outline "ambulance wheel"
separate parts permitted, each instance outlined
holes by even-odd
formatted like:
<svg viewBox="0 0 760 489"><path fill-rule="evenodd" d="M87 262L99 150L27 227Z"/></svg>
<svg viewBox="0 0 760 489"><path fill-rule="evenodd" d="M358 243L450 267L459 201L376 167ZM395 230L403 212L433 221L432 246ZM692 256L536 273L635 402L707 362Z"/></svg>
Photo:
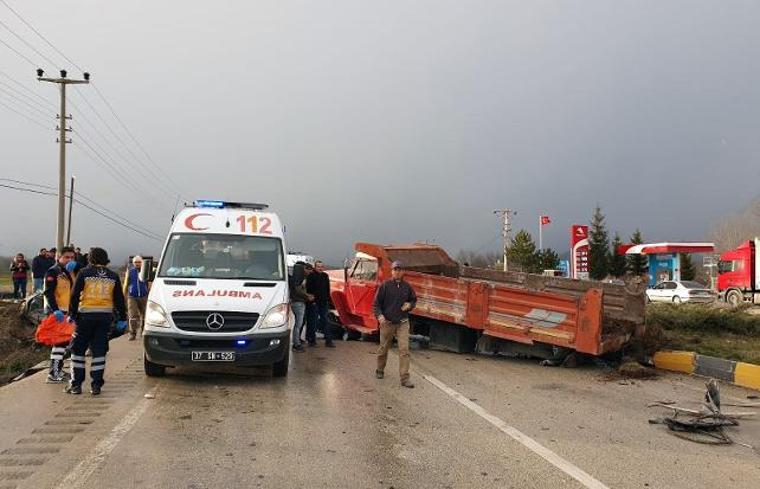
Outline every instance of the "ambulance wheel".
<svg viewBox="0 0 760 489"><path fill-rule="evenodd" d="M290 349L286 347L286 352L282 360L273 364L273 377L286 377L288 374L288 367L289 363Z"/></svg>
<svg viewBox="0 0 760 489"><path fill-rule="evenodd" d="M153 363L148 360L146 356L144 356L144 370L146 375L150 377L162 377L165 375L166 367Z"/></svg>

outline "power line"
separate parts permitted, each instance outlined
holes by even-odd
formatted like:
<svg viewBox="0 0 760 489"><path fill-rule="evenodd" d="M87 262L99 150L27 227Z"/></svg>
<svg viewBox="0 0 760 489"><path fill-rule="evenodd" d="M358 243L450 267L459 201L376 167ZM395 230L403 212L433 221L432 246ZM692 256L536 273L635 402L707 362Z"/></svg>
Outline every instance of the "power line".
<svg viewBox="0 0 760 489"><path fill-rule="evenodd" d="M94 155L110 169L111 176L119 183L128 185L130 189L136 192L141 193L157 204L168 207L166 202L159 199L151 193L146 192L145 189L141 189L138 181L132 179L128 172L124 173L120 168L116 167L99 153L95 148L83 138L80 136L79 140L81 140ZM78 146L77 141L74 141L74 145L84 150L83 146ZM85 149L85 154L87 154L94 160L90 154ZM118 175L114 175L115 171Z"/></svg>
<svg viewBox="0 0 760 489"><path fill-rule="evenodd" d="M90 101L79 92L77 92L82 101L89 107L92 112L126 150L133 159L132 161L126 158L115 145L111 145L114 152L125 164L130 165L134 164L135 161L150 174L149 182L160 192L165 191L157 181L161 178L153 172L151 170L130 148L128 144L119 136ZM96 130L107 143L108 139L98 130ZM94 129L94 125L90 124Z"/></svg>
<svg viewBox="0 0 760 489"><path fill-rule="evenodd" d="M43 128L44 129L49 130L50 128L45 126L43 123L36 120L15 109L9 105L8 105L0 100L0 105L22 117L35 124Z"/></svg>
<svg viewBox="0 0 760 489"><path fill-rule="evenodd" d="M88 148L90 152L96 156L96 158L90 158L94 161L95 159L99 160L106 165L110 173L118 183L123 183L128 185L131 189L139 192L139 187L117 168L112 165L109 161L102 157L94 147L85 139L81 137L78 139ZM90 156L88 152L75 141L74 145L84 150L84 152Z"/></svg>
<svg viewBox="0 0 760 489"><path fill-rule="evenodd" d="M146 233L134 227L119 221L89 205L75 198L74 202L91 211L118 225L135 232L147 238L158 241L162 241L162 239L156 235ZM0 184L0 187L14 190L24 192L56 197L57 193L24 188L5 184Z"/></svg>
<svg viewBox="0 0 760 489"><path fill-rule="evenodd" d="M26 106L35 111L44 117L49 116L43 110L33 105L12 92L8 91L7 89L0 86L0 92L6 95L11 97L15 101L21 103Z"/></svg>
<svg viewBox="0 0 760 489"><path fill-rule="evenodd" d="M49 100L43 97L18 81L0 69L0 74L16 85L30 93L46 104L55 109L55 105Z"/></svg>
<svg viewBox="0 0 760 489"><path fill-rule="evenodd" d="M15 94L19 96L23 97L28 100L37 105L35 106L41 107L45 110L48 110L49 108L44 106L43 104L28 95L27 95L10 85L4 82L0 81L0 86L4 86L6 91L9 90Z"/></svg>
<svg viewBox="0 0 760 489"><path fill-rule="evenodd" d="M0 42L4 45L9 49L15 53L20 57L26 61L35 68L39 66L36 63L9 44L1 38L0 37Z"/></svg>
<svg viewBox="0 0 760 489"><path fill-rule="evenodd" d="M160 179L160 177L144 163L140 157L136 155L122 137L118 135L111 126L105 120L93 105L86 97L79 93L81 98L101 122L105 125L108 130L125 149L134 160L138 163L156 180ZM96 88L96 92L102 97L101 93ZM114 116L115 120L119 121L118 117ZM112 111L112 115L116 113ZM168 183L172 183L169 179ZM94 83L92 88L95 88Z"/></svg>
<svg viewBox="0 0 760 489"><path fill-rule="evenodd" d="M0 0L0 4L1 3L9 10L24 24L38 36L50 47L72 65L77 68L81 72L86 71L79 66L62 52L52 43L46 38L36 29L28 22L16 11L4 0Z"/></svg>
<svg viewBox="0 0 760 489"><path fill-rule="evenodd" d="M54 66L56 65L56 62L51 60L50 58L36 48L14 31L6 24L0 20L0 26L3 27L26 46L46 61Z"/></svg>
<svg viewBox="0 0 760 489"><path fill-rule="evenodd" d="M102 210L115 216L130 225L142 230L146 233L158 236L158 234L145 227L126 218L114 211L90 198L78 191L75 191L74 194ZM56 188L51 185L41 184L15 179L5 178L0 178L0 181L4 181L14 183L25 186L51 190L56 190ZM74 202L80 203L79 199L74 199ZM58 194L49 194L53 196Z"/></svg>
<svg viewBox="0 0 760 489"><path fill-rule="evenodd" d="M180 194L182 190L173 180L153 159L143 146L137 139L120 117L118 115L113 107L98 88L98 86L93 83L93 87L97 95L98 95L108 108L113 116L119 123L135 144L152 164L175 189Z"/></svg>

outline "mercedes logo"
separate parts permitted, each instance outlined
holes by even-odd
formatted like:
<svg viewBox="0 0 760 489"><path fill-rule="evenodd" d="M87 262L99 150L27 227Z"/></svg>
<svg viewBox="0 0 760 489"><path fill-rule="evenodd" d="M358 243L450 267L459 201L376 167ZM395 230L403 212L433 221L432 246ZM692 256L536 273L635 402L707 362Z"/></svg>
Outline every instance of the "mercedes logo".
<svg viewBox="0 0 760 489"><path fill-rule="evenodd" d="M213 330L217 330L221 329L224 325L225 321L224 317L218 313L210 313L206 320L206 324L209 329Z"/></svg>

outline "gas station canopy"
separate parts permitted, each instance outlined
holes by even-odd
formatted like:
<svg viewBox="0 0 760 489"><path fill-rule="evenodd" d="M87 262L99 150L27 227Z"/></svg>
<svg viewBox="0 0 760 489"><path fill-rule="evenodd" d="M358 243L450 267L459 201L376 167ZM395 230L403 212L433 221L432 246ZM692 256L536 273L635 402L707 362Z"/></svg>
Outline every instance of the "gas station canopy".
<svg viewBox="0 0 760 489"><path fill-rule="evenodd" d="M683 253L712 253L715 249L714 243L700 243L678 242L669 243L668 241L661 243L656 243L632 245L626 245L625 254L636 254L649 255L660 254Z"/></svg>

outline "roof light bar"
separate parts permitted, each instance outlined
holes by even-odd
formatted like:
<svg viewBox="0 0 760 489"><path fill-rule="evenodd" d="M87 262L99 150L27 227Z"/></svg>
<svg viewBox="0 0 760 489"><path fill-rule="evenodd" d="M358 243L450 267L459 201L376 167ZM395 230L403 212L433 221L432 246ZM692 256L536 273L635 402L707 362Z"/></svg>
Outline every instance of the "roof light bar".
<svg viewBox="0 0 760 489"><path fill-rule="evenodd" d="M269 208L268 204L254 203L228 202L217 200L196 200L194 203L194 207L207 208L236 208L243 209L264 210Z"/></svg>

